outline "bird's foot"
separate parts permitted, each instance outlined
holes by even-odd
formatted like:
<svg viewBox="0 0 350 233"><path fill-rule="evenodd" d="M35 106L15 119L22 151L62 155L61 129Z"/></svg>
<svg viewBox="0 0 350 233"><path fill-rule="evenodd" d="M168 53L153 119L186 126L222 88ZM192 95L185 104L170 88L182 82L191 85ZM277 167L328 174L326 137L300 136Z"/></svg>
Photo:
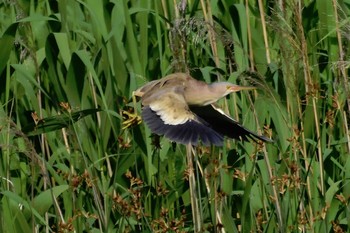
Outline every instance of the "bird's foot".
<svg viewBox="0 0 350 233"><path fill-rule="evenodd" d="M124 110L122 110L123 121L122 125L124 126L122 128L123 130L139 124L142 122L141 117L135 112L131 112Z"/></svg>

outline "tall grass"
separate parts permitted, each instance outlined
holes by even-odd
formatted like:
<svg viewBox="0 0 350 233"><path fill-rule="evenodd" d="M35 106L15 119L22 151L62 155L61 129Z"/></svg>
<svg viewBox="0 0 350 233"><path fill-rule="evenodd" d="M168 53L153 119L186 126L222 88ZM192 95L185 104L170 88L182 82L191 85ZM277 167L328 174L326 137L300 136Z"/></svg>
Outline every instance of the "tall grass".
<svg viewBox="0 0 350 233"><path fill-rule="evenodd" d="M268 1L264 0L226 1L221 0L179 1L83 0L39 1L5 0L0 3L0 97L1 101L0 110L0 232L189 232L347 232L350 228L350 143L349 122L350 110L349 61L349 3L345 1ZM151 134L147 127L134 121L132 126L126 128L122 125L134 111L131 96L133 90L147 82L177 71L187 72L198 79L209 82L225 80L242 85L257 85L259 91L238 93L220 101L219 105L250 129L272 137L275 143L263 144L227 140L223 148L196 146L193 166L187 164L185 147ZM189 188L189 178L196 182L196 198ZM197 212L191 206L191 198L198 200ZM192 168L195 177L189 177Z"/></svg>

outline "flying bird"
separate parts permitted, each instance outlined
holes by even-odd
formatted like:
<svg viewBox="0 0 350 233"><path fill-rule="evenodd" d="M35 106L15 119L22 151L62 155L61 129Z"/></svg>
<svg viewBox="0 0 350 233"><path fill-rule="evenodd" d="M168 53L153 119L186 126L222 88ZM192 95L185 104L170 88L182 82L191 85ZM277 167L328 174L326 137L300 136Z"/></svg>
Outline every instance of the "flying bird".
<svg viewBox="0 0 350 233"><path fill-rule="evenodd" d="M205 145L213 144L222 147L225 136L232 139L239 139L247 141L251 139L255 141L260 140L264 142L272 142L272 140L264 136L255 133L247 129L240 124L214 105L215 102L229 94L237 91L254 89L254 87L246 87L240 86L227 82L216 82L209 84L195 79L185 73L173 73L159 80L152 81L146 84L135 91L134 96L141 97L142 109L142 119L154 134L163 135L172 141L183 144L187 144L198 145L200 142Z"/></svg>

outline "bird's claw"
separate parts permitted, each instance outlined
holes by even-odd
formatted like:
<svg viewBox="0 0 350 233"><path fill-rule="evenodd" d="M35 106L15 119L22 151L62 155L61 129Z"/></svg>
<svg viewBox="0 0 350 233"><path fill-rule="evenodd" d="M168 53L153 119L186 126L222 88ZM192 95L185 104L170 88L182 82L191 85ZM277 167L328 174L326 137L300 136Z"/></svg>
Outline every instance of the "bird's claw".
<svg viewBox="0 0 350 233"><path fill-rule="evenodd" d="M123 121L122 125L124 126L122 128L123 130L139 124L142 122L141 117L136 113L132 113L128 111L124 110L122 110Z"/></svg>

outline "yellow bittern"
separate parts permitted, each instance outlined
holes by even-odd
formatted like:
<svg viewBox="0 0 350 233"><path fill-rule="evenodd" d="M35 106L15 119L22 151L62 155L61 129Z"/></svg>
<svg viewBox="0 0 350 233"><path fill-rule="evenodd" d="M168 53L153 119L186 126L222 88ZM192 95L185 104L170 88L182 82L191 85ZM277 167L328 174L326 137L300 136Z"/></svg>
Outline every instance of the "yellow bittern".
<svg viewBox="0 0 350 233"><path fill-rule="evenodd" d="M151 81L134 92L134 96L141 97L142 106L142 117L144 121L153 133L164 136L170 140L179 143L197 145L200 141L205 145L214 144L220 146L223 144L224 136L229 138L246 140L250 139L271 142L272 140L264 136L259 135L245 128L213 104L221 98L229 94L237 91L255 89L252 87L246 87L240 86L227 82L217 82L210 84L194 79L190 75L183 73L174 73L159 80Z"/></svg>

